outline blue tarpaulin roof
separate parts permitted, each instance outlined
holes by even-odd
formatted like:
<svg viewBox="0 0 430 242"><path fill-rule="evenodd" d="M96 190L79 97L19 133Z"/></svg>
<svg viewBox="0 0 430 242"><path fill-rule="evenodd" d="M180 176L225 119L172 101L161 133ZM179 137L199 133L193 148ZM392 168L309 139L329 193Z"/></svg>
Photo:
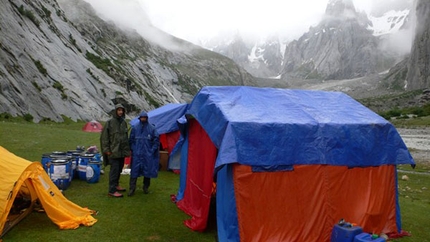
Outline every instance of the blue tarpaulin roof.
<svg viewBox="0 0 430 242"><path fill-rule="evenodd" d="M205 87L200 90L188 107L187 113L193 116L205 130L219 151L215 167L230 163L238 163L255 166L270 167L299 164L315 164L344 165L353 167L374 166L388 164L414 164L413 159L403 141L394 126L386 120L344 93L336 92L267 88L263 88L240 86L228 86L224 87Z"/></svg>
<svg viewBox="0 0 430 242"><path fill-rule="evenodd" d="M180 104L175 103L171 103L150 111L148 113L148 121L155 126L159 134L163 134L171 132L178 130L178 126L176 122L177 119L184 115L187 108L188 104L184 103ZM133 125L139 122L138 116L130 121L130 124Z"/></svg>

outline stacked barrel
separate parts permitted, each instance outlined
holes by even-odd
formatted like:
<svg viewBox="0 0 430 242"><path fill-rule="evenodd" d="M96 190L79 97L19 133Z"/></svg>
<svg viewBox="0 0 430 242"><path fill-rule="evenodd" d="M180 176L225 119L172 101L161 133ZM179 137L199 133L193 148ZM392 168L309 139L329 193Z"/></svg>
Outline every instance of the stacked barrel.
<svg viewBox="0 0 430 242"><path fill-rule="evenodd" d="M62 151L54 151L50 153L43 154L41 161L43 167L55 185L61 190L66 190L70 185L74 178L87 181L89 183L95 183L99 181L101 169L101 155L98 153L88 153L81 149L71 150L66 152Z"/></svg>

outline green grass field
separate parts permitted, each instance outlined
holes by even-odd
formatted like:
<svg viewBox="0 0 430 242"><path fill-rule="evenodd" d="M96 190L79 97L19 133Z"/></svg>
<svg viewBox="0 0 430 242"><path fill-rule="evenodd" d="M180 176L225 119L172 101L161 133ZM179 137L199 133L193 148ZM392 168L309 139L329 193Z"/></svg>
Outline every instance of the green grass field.
<svg viewBox="0 0 430 242"><path fill-rule="evenodd" d="M98 240L103 241L186 241L216 241L216 232L213 228L203 233L195 232L184 225L183 221L190 218L176 206L170 199L170 195L177 193L179 186L179 175L165 171L160 171L159 177L151 181L150 194L143 194L143 190L138 190L133 197L113 198L107 197L108 181L108 175L101 175L98 183L88 183L75 178L64 193L68 199L81 206L90 208L99 212L95 217L98 221L93 227L81 227L75 230L61 230L43 213L33 212L11 230L3 237L4 241L90 241ZM74 150L79 144L88 147L93 144L99 146L99 133L88 133L80 130L85 123L37 124L22 122L0 122L0 145L17 155L31 161L40 161L42 154L54 151L61 151ZM129 175L122 175L120 181L122 186L128 188ZM138 179L139 184L143 184L143 178ZM108 174L109 165L105 170Z"/></svg>
<svg viewBox="0 0 430 242"><path fill-rule="evenodd" d="M2 239L6 241L90 241L94 240L105 241L167 241L171 242L194 241L216 241L216 231L213 227L202 233L192 231L184 225L183 221L189 218L171 202L170 195L176 194L179 186L179 176L171 172L161 171L157 179L153 179L151 183L151 194L143 194L142 190L137 191L134 197L114 198L107 197L107 175L101 175L98 183L89 183L75 179L64 193L67 198L80 206L99 211L95 218L99 220L93 227L81 227L75 230L61 230L43 213L33 212L5 235ZM79 144L87 147L91 145L99 145L99 133L84 133L81 129L84 123L80 122L74 122L35 124L17 120L19 121L0 121L0 145L17 155L32 161L40 161L42 154L57 151L74 150ZM399 179L399 196L402 218L402 225L404 230L412 234L412 236L395 240L400 242L419 241L430 241L430 175L426 172L429 168L418 164L419 174L407 174L410 180L406 181ZM121 175L121 185L128 188L128 175ZM142 177L137 181L142 184ZM399 173L400 178L405 173Z"/></svg>

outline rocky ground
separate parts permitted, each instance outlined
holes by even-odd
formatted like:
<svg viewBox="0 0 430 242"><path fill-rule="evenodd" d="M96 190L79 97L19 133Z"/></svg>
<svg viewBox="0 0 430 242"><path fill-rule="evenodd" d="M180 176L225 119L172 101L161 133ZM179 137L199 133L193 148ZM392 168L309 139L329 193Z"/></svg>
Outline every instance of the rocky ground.
<svg viewBox="0 0 430 242"><path fill-rule="evenodd" d="M269 86L283 88L314 90L337 91L346 93L355 99L359 99L372 97L385 95L395 93L395 91L384 88L381 84L386 73L381 73L359 78L352 79L336 80L318 80L314 79L308 80L302 80L290 79L286 80L274 79L259 79L258 85L262 86Z"/></svg>
<svg viewBox="0 0 430 242"><path fill-rule="evenodd" d="M258 79L258 86L298 89L312 90L335 91L342 92L347 94L353 98L359 101L371 109L376 112L384 112L396 108L403 108L422 105L430 102L430 89L422 91L406 92L400 89L396 90L392 88L388 88L385 79L388 72L381 73L363 77L351 79L337 80L298 80L290 79L286 80L274 79Z"/></svg>
<svg viewBox="0 0 430 242"><path fill-rule="evenodd" d="M416 163L423 163L430 166L430 127L425 127L423 128L399 128L397 129L403 140L410 151L412 156Z"/></svg>

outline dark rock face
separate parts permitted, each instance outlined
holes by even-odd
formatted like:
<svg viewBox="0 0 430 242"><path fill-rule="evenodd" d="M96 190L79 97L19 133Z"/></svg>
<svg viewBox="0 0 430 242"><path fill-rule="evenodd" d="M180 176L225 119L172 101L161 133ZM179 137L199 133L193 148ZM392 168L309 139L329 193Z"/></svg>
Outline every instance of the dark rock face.
<svg viewBox="0 0 430 242"><path fill-rule="evenodd" d="M378 38L372 35L372 32L366 28L371 24L364 14L357 13L351 0L335 0L329 2L324 18L318 26L312 28L300 38L287 46L284 57L283 78L287 79L291 77L295 78L314 79L343 79L360 77L376 73L389 67L393 62L380 51L378 47Z"/></svg>
<svg viewBox="0 0 430 242"><path fill-rule="evenodd" d="M412 90L426 88L430 88L430 1L424 0L418 0L416 8L417 25L415 38L412 49L408 66L407 81L407 89Z"/></svg>
<svg viewBox="0 0 430 242"><path fill-rule="evenodd" d="M81 0L6 0L0 6L0 113L7 113L13 116L31 115L35 122L46 119L62 122L63 116L76 120L106 120L115 104L119 102L126 106L129 114L137 113L143 110L150 110L168 103L189 102L201 87L207 85L252 85L254 78L230 59L173 37L153 27L147 19L140 30L120 28L112 22L104 20L97 16L92 6ZM144 38L140 32L153 36L158 36L158 40Z"/></svg>

